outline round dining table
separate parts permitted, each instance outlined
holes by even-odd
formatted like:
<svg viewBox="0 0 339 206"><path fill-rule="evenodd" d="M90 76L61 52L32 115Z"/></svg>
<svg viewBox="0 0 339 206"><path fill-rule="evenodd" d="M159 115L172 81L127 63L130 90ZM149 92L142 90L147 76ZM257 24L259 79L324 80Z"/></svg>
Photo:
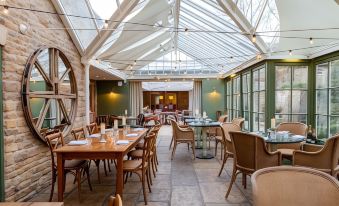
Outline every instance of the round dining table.
<svg viewBox="0 0 339 206"><path fill-rule="evenodd" d="M201 152L195 156L198 158L201 159L210 159L214 158L214 155L207 152L207 132L209 128L214 127L221 127L221 126L220 122L198 121L200 122L194 122L188 123L189 126L195 128L196 136L198 137L197 140L196 138L198 149L201 144L202 152Z"/></svg>
<svg viewBox="0 0 339 206"><path fill-rule="evenodd" d="M289 144L300 143L306 140L306 137L301 135L296 135L292 133L287 132L284 134L285 133L280 134L276 133L276 134L271 136L263 135L258 134L261 136L262 136L267 144L269 150L271 151L275 151L278 144Z"/></svg>

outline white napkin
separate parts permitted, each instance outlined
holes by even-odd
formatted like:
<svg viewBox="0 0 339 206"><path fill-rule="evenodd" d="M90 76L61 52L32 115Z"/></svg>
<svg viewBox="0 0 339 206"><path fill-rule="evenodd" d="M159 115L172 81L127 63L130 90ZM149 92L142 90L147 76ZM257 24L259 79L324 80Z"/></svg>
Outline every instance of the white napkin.
<svg viewBox="0 0 339 206"><path fill-rule="evenodd" d="M129 144L129 141L127 140L119 140L115 143L118 145L122 145Z"/></svg>
<svg viewBox="0 0 339 206"><path fill-rule="evenodd" d="M70 145L85 145L89 142L86 140L78 140L76 141L71 141L67 144Z"/></svg>
<svg viewBox="0 0 339 206"><path fill-rule="evenodd" d="M91 138L98 138L102 135L98 134L92 134L87 137Z"/></svg>
<svg viewBox="0 0 339 206"><path fill-rule="evenodd" d="M133 129L133 131L143 131L145 129L143 128L137 128Z"/></svg>
<svg viewBox="0 0 339 206"><path fill-rule="evenodd" d="M302 138L306 138L304 136L300 135L293 135L292 138L299 138L297 139Z"/></svg>
<svg viewBox="0 0 339 206"><path fill-rule="evenodd" d="M127 134L126 137L137 137L139 135L135 133L129 133L131 134Z"/></svg>

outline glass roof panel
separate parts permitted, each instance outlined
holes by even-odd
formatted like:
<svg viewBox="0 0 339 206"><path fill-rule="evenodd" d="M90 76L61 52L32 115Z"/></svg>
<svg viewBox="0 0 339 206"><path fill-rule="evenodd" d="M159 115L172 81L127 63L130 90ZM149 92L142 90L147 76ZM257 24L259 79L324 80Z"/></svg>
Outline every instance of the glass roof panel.
<svg viewBox="0 0 339 206"><path fill-rule="evenodd" d="M256 23L260 17L260 13L264 6L266 0L233 0L241 11L242 11L243 15L246 16L247 20L252 24L250 25L256 25Z"/></svg>
<svg viewBox="0 0 339 206"><path fill-rule="evenodd" d="M97 24L99 29L103 28L104 24L104 20L106 20L110 19L110 18L117 9L118 7L116 0L99 0L101 1L95 0L89 0L91 7L96 18Z"/></svg>
<svg viewBox="0 0 339 206"><path fill-rule="evenodd" d="M93 20L91 14L90 10L87 5L85 0L76 0L78 1L70 0L59 0L63 8L64 12L68 15L67 17L80 42L82 49L86 49L89 44L95 37L98 33L96 29L95 20Z"/></svg>

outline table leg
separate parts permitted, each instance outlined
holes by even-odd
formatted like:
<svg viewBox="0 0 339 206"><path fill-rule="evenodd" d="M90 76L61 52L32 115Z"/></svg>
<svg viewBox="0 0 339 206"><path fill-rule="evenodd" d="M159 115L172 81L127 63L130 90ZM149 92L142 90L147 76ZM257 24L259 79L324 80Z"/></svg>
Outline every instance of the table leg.
<svg viewBox="0 0 339 206"><path fill-rule="evenodd" d="M57 166L58 186L58 202L63 202L64 186L64 164L65 160L63 160L63 157L62 153L57 153Z"/></svg>
<svg viewBox="0 0 339 206"><path fill-rule="evenodd" d="M207 127L203 127L202 130L201 139L202 137L202 153L198 154L196 157L200 159L210 159L214 158L214 156L208 153L207 150L207 132L208 128Z"/></svg>
<svg viewBox="0 0 339 206"><path fill-rule="evenodd" d="M119 155L117 158L117 165L116 182L116 194L119 194L122 198L123 190L123 155Z"/></svg>
<svg viewBox="0 0 339 206"><path fill-rule="evenodd" d="M204 148L202 146L201 131L200 127L196 127L195 129L194 127L195 137L196 142L195 149L200 149Z"/></svg>

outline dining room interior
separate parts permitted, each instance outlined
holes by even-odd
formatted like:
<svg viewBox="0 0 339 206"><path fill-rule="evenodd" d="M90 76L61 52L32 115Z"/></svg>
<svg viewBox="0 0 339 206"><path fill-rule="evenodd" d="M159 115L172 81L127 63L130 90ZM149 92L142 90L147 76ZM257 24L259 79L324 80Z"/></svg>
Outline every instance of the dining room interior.
<svg viewBox="0 0 339 206"><path fill-rule="evenodd" d="M0 206L77 206L138 206L142 205L159 206L243 206L247 205L264 206L268 205L289 206L335 206L339 204L339 0L309 1L305 0L68 0L0 0Z"/></svg>

